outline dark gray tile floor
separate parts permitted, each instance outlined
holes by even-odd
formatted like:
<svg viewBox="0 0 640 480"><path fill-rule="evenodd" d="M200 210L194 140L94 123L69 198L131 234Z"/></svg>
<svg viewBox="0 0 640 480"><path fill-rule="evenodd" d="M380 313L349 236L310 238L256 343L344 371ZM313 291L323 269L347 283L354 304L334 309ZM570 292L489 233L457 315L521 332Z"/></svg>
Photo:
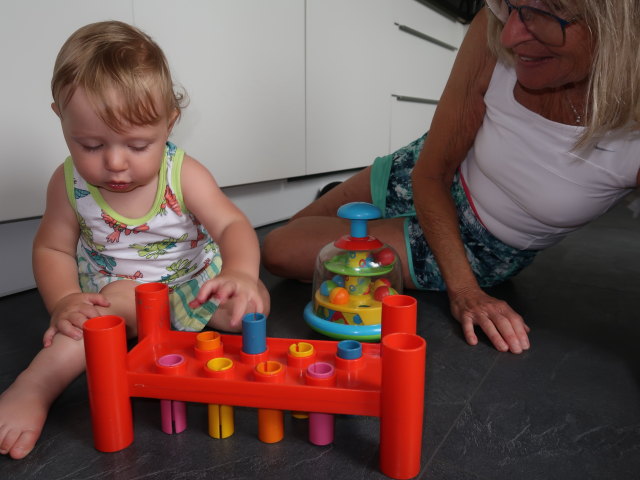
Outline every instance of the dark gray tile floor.
<svg viewBox="0 0 640 480"><path fill-rule="evenodd" d="M459 328L450 315L444 294L411 292L419 301L419 331L428 341L426 400L421 478L432 480L640 479L640 313L640 219L634 219L624 203L604 217L538 257L534 264L514 279L496 289L492 293L509 301L526 319L531 327L531 350L519 356L497 352L483 340L477 347L466 346ZM173 437L160 432L157 400L134 399L135 442L123 451L105 455L93 449L85 377L80 377L54 405L39 444L29 457L19 462L0 457L0 479L288 479L382 479L377 466L378 422L376 418L338 417L335 442L329 447L316 447L308 443L305 422L287 418L285 440L275 445L262 444L256 437L256 411L237 408L235 435L225 440L213 440L206 434L206 412L203 405L189 405L189 430ZM29 291L0 299L0 388L4 389L37 351L48 319L37 292ZM268 327L269 336L296 338L319 338L302 320L303 306L310 300L310 286L263 274L274 300Z"/></svg>

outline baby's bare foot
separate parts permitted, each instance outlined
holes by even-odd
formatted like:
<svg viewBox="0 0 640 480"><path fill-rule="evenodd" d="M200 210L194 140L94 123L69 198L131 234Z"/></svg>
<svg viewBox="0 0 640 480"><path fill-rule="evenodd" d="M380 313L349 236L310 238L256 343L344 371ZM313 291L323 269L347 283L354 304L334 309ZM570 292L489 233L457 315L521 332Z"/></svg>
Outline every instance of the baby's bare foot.
<svg viewBox="0 0 640 480"><path fill-rule="evenodd" d="M15 459L20 459L29 454L34 447L40 435L50 406L37 389L30 388L28 382L21 382L18 378L0 397L0 454L8 455Z"/></svg>

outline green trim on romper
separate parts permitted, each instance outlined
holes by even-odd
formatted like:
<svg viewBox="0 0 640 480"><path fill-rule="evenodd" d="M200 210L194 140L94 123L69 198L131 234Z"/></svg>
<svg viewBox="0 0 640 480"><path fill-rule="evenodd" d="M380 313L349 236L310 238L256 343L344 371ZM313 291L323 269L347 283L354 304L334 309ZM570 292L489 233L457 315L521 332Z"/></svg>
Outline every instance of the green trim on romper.
<svg viewBox="0 0 640 480"><path fill-rule="evenodd" d="M125 217L119 214L110 207L104 199L99 189L91 184L88 184L89 191L95 200L97 205L107 214L116 221L128 225L142 225L158 214L160 207L164 200L164 196L167 184L166 177L166 146L165 151L160 168L156 194L154 202L151 208L143 217L135 219Z"/></svg>
<svg viewBox="0 0 640 480"><path fill-rule="evenodd" d="M156 196L153 205L147 214L137 219L125 217L119 214L109 206L103 197L99 189L94 186L89 184L88 187L98 206L108 215L115 220L126 225L140 225L145 223L158 214L161 205L164 199L164 194L166 187L166 176L164 166L166 159L163 157L163 164L161 168L157 184Z"/></svg>
<svg viewBox="0 0 640 480"><path fill-rule="evenodd" d="M387 187L389 182L391 167L394 158L394 154L390 154L385 156L376 158L373 163L370 170L370 186L372 203L380 209L383 218L387 218L386 213ZM414 216L415 212L403 215L405 218L403 224L403 234L410 275L416 289L421 289L420 285L415 274L408 230L409 217Z"/></svg>
<svg viewBox="0 0 640 480"><path fill-rule="evenodd" d="M173 163L171 171L171 183L174 187L174 194L175 194L182 212L187 213L189 212L184 202L182 189L181 186L181 171L185 153L182 149L176 149L175 155L174 155L172 163Z"/></svg>
<svg viewBox="0 0 640 480"><path fill-rule="evenodd" d="M77 211L75 193L74 176L73 174L74 170L74 166L70 155L64 160L64 176L67 196L72 207L77 215Z"/></svg>

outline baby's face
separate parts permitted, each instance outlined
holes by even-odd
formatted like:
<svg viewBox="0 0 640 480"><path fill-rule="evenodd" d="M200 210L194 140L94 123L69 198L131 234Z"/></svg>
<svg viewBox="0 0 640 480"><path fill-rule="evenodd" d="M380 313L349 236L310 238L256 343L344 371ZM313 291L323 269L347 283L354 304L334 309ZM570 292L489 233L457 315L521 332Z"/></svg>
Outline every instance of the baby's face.
<svg viewBox="0 0 640 480"><path fill-rule="evenodd" d="M120 193L128 192L155 181L163 158L165 145L171 131L173 120L164 115L156 124L139 126L131 125L122 132L116 132L111 128L98 116L83 89L78 87L69 101L60 112L54 105L54 109L59 116L64 136L76 169L85 180L98 188Z"/></svg>

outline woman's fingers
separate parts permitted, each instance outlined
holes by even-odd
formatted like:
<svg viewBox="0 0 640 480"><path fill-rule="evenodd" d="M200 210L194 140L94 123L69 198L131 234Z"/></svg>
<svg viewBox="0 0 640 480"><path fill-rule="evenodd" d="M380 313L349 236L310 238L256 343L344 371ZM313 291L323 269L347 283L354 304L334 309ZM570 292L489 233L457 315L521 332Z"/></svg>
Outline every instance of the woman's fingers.
<svg viewBox="0 0 640 480"><path fill-rule="evenodd" d="M463 319L462 324L463 334L466 340L469 345L477 345L478 339L475 333L474 325L472 317L469 315Z"/></svg>
<svg viewBox="0 0 640 480"><path fill-rule="evenodd" d="M483 292L478 295L471 295L463 297L457 297L452 304L452 311L455 316L459 316L465 339L471 345L475 345L479 342L475 332L475 325L479 326L498 351L510 351L517 354L529 349L530 345L528 336L529 328L524 322L521 316L511 309L507 303L489 296Z"/></svg>
<svg viewBox="0 0 640 480"><path fill-rule="evenodd" d="M487 314L480 314L478 324L495 347L497 349L504 352L512 350L512 346L507 341L508 337L505 339L504 333L499 330L496 324ZM520 353L517 351L513 353Z"/></svg>

